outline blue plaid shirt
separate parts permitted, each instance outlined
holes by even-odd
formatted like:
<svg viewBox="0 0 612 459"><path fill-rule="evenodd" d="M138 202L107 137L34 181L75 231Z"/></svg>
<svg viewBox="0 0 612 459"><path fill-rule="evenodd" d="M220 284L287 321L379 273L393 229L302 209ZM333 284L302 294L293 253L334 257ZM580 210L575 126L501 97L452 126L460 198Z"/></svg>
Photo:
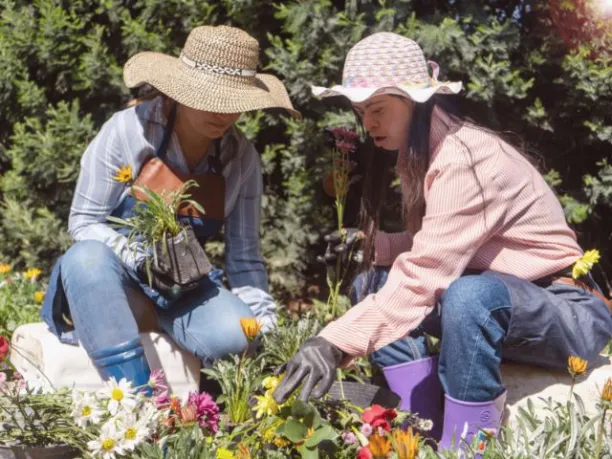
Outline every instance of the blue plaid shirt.
<svg viewBox="0 0 612 459"><path fill-rule="evenodd" d="M105 124L86 150L81 161L81 168L71 208L69 220L69 231L74 241L97 240L105 243L115 251L128 268L134 269L146 255L136 241L129 247L126 238L109 226L107 218L128 194L128 186L113 179L117 171L123 166L130 165L135 178L146 161L153 156L162 139L166 123L161 96L141 104L115 113ZM245 302L264 325L264 329L268 329L276 323L275 304L268 291L268 279L261 250L259 233L262 189L262 174L259 156L253 146L237 128L231 127L221 140L221 160L225 165L223 172L226 182L225 211L225 269L232 292ZM190 172L175 132L168 145L166 162L174 169L186 173ZM197 167L194 173L203 173L209 168L205 158ZM215 144L211 141L210 155Z"/></svg>

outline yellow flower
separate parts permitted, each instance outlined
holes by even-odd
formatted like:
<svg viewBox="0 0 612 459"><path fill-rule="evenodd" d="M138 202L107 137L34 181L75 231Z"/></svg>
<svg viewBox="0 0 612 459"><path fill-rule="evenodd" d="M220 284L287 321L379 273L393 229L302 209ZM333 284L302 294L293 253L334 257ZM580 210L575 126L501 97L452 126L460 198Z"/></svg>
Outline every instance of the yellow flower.
<svg viewBox="0 0 612 459"><path fill-rule="evenodd" d="M414 436L412 426L406 432L399 429L394 430L392 435L395 443L395 450L398 456L398 459L413 459L417 457L419 449L419 444L420 436L418 433Z"/></svg>
<svg viewBox="0 0 612 459"><path fill-rule="evenodd" d="M256 411L256 417L257 419L261 418L264 414L270 416L276 414L279 410L279 406L276 402L272 395L273 390L267 390L263 396L256 395L257 403L255 407Z"/></svg>
<svg viewBox="0 0 612 459"><path fill-rule="evenodd" d="M216 459L236 459L235 455L230 451L224 448L218 448L216 452Z"/></svg>
<svg viewBox="0 0 612 459"><path fill-rule="evenodd" d="M41 274L42 272L40 269L36 268L30 268L24 272L24 276L27 280L31 280L33 281L37 279Z"/></svg>
<svg viewBox="0 0 612 459"><path fill-rule="evenodd" d="M572 272L572 278L577 279L589 273L592 268L594 264L598 262L600 258L600 254L598 250L594 249L585 252L581 258L577 260L573 267Z"/></svg>
<svg viewBox="0 0 612 459"><path fill-rule="evenodd" d="M271 390L275 390L278 385L279 385L281 380L282 380L283 375L282 374L278 376L268 376L263 379L262 384L266 389Z"/></svg>
<svg viewBox="0 0 612 459"><path fill-rule="evenodd" d="M10 273L12 268L11 267L10 265L6 263L2 263L1 265L0 263L0 274L3 275Z"/></svg>
<svg viewBox="0 0 612 459"><path fill-rule="evenodd" d="M372 454L376 458L381 457L386 458L391 449L391 441L389 436L381 436L376 432L370 436L369 441L369 448Z"/></svg>
<svg viewBox="0 0 612 459"><path fill-rule="evenodd" d="M609 402L612 402L612 378L608 378L603 388L601 396L602 400Z"/></svg>
<svg viewBox="0 0 612 459"><path fill-rule="evenodd" d="M240 323L243 331L247 339L250 341L254 339L262 328L263 324L258 321L257 319L253 318L241 318Z"/></svg>
<svg viewBox="0 0 612 459"><path fill-rule="evenodd" d="M276 436L273 441L273 443L276 447L281 448L288 446L292 443L291 442L282 437L278 436Z"/></svg>
<svg viewBox="0 0 612 459"><path fill-rule="evenodd" d="M40 304L41 303L44 301L45 296L45 292L41 291L36 291L34 294L34 298L35 302Z"/></svg>
<svg viewBox="0 0 612 459"><path fill-rule="evenodd" d="M588 362L580 357L574 356L570 356L568 359L568 371L572 377L576 377L582 374L586 371Z"/></svg>
<svg viewBox="0 0 612 459"><path fill-rule="evenodd" d="M127 183L131 182L133 178L132 175L132 169L130 165L124 165L120 167L120 168L116 173L113 179L118 182L123 183Z"/></svg>

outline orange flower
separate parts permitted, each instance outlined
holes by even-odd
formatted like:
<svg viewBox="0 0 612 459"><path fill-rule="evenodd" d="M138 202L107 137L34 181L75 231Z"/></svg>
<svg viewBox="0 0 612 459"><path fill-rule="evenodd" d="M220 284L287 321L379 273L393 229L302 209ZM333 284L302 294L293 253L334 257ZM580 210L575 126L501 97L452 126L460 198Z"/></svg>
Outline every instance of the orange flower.
<svg viewBox="0 0 612 459"><path fill-rule="evenodd" d="M241 327L247 339L250 341L254 339L262 328L263 324L258 321L257 319L253 318L241 318L240 321Z"/></svg>
<svg viewBox="0 0 612 459"><path fill-rule="evenodd" d="M197 408L193 405L189 404L181 408L180 415L181 420L184 425L189 425L195 423L197 419Z"/></svg>
<svg viewBox="0 0 612 459"><path fill-rule="evenodd" d="M12 268L11 269L11 265L6 263L1 263L0 266L0 275L4 275L10 273Z"/></svg>
<svg viewBox="0 0 612 459"><path fill-rule="evenodd" d="M612 378L608 378L603 388L601 396L602 400L609 402L612 402Z"/></svg>
<svg viewBox="0 0 612 459"><path fill-rule="evenodd" d="M418 433L413 435L413 430L411 426L406 432L399 429L394 430L392 435L393 435L395 450L398 456L398 459L414 459L418 456L420 435Z"/></svg>
<svg viewBox="0 0 612 459"><path fill-rule="evenodd" d="M388 435L382 436L377 433L377 432L370 436L369 441L369 448L374 458L386 458L388 454L391 450L391 441Z"/></svg>
<svg viewBox="0 0 612 459"><path fill-rule="evenodd" d="M251 456L249 448L245 444L241 443L239 444L238 445L238 458L241 459L251 459Z"/></svg>
<svg viewBox="0 0 612 459"><path fill-rule="evenodd" d="M570 356L568 359L568 371L573 378L582 374L586 371L587 367L587 361L579 357L575 356Z"/></svg>

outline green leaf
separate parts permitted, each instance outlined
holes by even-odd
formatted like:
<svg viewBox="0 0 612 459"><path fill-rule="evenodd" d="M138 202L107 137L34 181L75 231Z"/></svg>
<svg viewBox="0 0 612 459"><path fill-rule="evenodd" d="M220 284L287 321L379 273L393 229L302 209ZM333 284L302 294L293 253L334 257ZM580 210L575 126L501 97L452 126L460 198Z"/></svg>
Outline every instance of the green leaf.
<svg viewBox="0 0 612 459"><path fill-rule="evenodd" d="M327 440L332 441L338 437L338 433L329 425L325 425L317 430L305 441L305 446L309 448L313 448L323 441Z"/></svg>
<svg viewBox="0 0 612 459"><path fill-rule="evenodd" d="M286 438L293 443L297 443L303 441L307 434L308 429L305 425L294 419L290 419L283 423L277 428L276 433Z"/></svg>

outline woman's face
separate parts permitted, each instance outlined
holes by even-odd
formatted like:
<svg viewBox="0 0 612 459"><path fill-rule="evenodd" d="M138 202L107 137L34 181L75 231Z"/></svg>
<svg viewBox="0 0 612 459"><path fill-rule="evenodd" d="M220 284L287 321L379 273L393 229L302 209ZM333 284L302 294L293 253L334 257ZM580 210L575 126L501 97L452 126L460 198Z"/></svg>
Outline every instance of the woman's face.
<svg viewBox="0 0 612 459"><path fill-rule="evenodd" d="M360 117L364 127L372 138L377 146L390 151L400 150L406 147L413 113L413 102L406 98L392 95L380 95L372 97L361 103L354 103L353 107Z"/></svg>
<svg viewBox="0 0 612 459"><path fill-rule="evenodd" d="M234 113L224 114L204 111L193 109L183 105L179 105L179 109L177 115L177 122L180 118L180 122L192 132L202 137L213 139L222 137L231 126L239 117L241 113Z"/></svg>

